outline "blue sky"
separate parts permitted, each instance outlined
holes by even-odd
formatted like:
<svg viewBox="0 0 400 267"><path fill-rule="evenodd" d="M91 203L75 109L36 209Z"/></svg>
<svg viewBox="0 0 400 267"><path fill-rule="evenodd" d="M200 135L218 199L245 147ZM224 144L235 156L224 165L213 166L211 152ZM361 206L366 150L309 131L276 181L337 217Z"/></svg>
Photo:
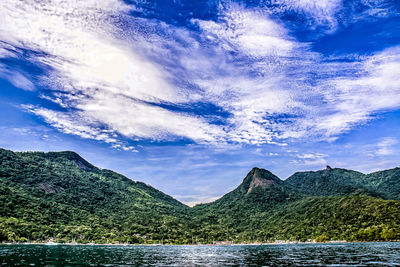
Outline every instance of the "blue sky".
<svg viewBox="0 0 400 267"><path fill-rule="evenodd" d="M24 1L2 0L0 6L0 147L21 151L34 150L49 151L74 150L99 167L112 169L133 179L146 182L188 204L211 201L236 187L253 166L267 168L283 179L296 171L321 169L328 165L368 172L398 166L400 157L400 3L396 1L361 0L357 1L323 0L215 1L156 1L80 0Z"/></svg>

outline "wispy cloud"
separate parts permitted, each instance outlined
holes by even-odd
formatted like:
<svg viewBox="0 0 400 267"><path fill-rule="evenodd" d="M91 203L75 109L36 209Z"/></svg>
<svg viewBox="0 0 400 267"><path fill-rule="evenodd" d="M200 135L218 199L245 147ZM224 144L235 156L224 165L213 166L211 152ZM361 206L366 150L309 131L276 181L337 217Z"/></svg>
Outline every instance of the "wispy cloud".
<svg viewBox="0 0 400 267"><path fill-rule="evenodd" d="M291 162L297 165L314 166L322 166L327 164L327 160L326 159L327 155L322 153L303 153L305 154L300 154L296 155L297 159L292 160Z"/></svg>
<svg viewBox="0 0 400 267"><path fill-rule="evenodd" d="M376 152L377 155L383 156L390 155L395 153L395 151L393 148L394 145L398 143L397 139L393 138L385 138L380 142L377 144L378 149Z"/></svg>
<svg viewBox="0 0 400 267"><path fill-rule="evenodd" d="M92 139L105 142L111 144L113 148L121 149L127 151L136 151L134 147L129 145L125 144L119 140L117 135L110 130L102 127L99 123L93 120L92 121L83 114L78 112L73 114L54 111L44 108L39 107L35 107L31 105L24 105L23 108L32 113L42 118L49 124L64 133L76 135L86 139ZM85 121L85 124L81 123ZM80 123L75 123L78 121Z"/></svg>
<svg viewBox="0 0 400 267"><path fill-rule="evenodd" d="M0 78L8 80L12 85L18 88L28 91L33 91L36 89L35 86L30 79L28 79L25 75L18 71L8 69L7 67L2 64L0 64Z"/></svg>
<svg viewBox="0 0 400 267"><path fill-rule="evenodd" d="M303 14L307 19L309 26L313 28L320 26L326 27L328 31L332 32L336 30L338 22L337 20L336 13L340 11L342 7L342 0L293 0L295 1L287 0L278 0L274 2L274 3L281 12L294 11L300 14Z"/></svg>
<svg viewBox="0 0 400 267"><path fill-rule="evenodd" d="M83 2L55 1L48 3L4 1L2 11L4 23L0 33L1 40L13 45L44 52L47 56L40 56L34 59L52 67L53 71L40 78L55 91L55 97L41 96L73 110L67 113L47 110L43 108L31 108L30 111L44 118L49 123L64 132L116 144L116 139L105 135L96 129L95 124L106 125L108 129L132 138L168 139L172 136L186 137L198 141L213 141L213 136L222 136L221 130L205 123L203 119L169 111L145 102L159 103L160 101L177 102L184 100L180 95L179 88L174 87L168 82L169 74L160 67L134 51L135 46L120 41L112 35L118 30L112 25L111 16L129 8L118 1L88 1L82 6ZM19 73L9 78L17 87L30 88L27 80Z"/></svg>
<svg viewBox="0 0 400 267"><path fill-rule="evenodd" d="M395 145L399 144L398 143L398 141L396 138L392 137L384 137L386 138L382 138L373 148L369 154L369 155L373 157L380 156L388 156L392 155L396 153Z"/></svg>
<svg viewBox="0 0 400 267"><path fill-rule="evenodd" d="M210 21L194 20L200 27L203 31L204 37L215 43L224 50L242 53L252 57L281 56L290 56L293 49L297 44L294 40L288 37L286 28L270 19L266 13L259 9L247 10L240 6L232 6L230 9L221 14L219 22Z"/></svg>
<svg viewBox="0 0 400 267"><path fill-rule="evenodd" d="M399 12L400 10L398 4L396 0L386 0L382 1L368 0L361 0L359 1L349 2L349 4L355 12L351 18L352 21L360 22L360 21L369 19L374 18L383 18L399 16Z"/></svg>
<svg viewBox="0 0 400 267"><path fill-rule="evenodd" d="M326 104L326 108L331 113L321 117L321 122L317 125L317 129L324 130L329 135L336 135L350 129L354 125L372 119L374 114L400 107L400 82L398 78L400 67L399 47L393 47L369 57L366 57L359 66L353 65L357 71L348 77L341 77L325 80L326 91L323 93Z"/></svg>
<svg viewBox="0 0 400 267"><path fill-rule="evenodd" d="M179 199L184 203L189 206L192 207L198 204L204 203L208 203L216 200L221 197L219 196L213 196L195 195L176 195L175 197Z"/></svg>
<svg viewBox="0 0 400 267"><path fill-rule="evenodd" d="M314 138L320 140L333 140L356 125L371 120L376 113L400 107L398 74L400 65L399 48L392 48L368 57L359 57L351 61L328 59L312 51L310 44L298 41L284 25L273 16L274 9L250 8L232 4L221 9L215 21L192 19L191 24L196 30L187 29L166 24L156 20L132 17L128 11L136 8L119 1L52 1L46 2L5 0L0 3L0 38L8 47L2 46L0 56L10 57L16 53L13 49L20 48L40 52L26 59L49 67L45 74L38 77L39 85L51 90L40 92L40 96L59 105L64 111L37 106L26 106L26 109L42 118L48 123L63 132L108 143L113 146L125 148L119 139L168 141L186 138L196 143L219 145L228 143L243 144L285 144L291 139ZM342 7L341 1L277 1L277 7L303 13L312 18L312 28L322 24L333 30L336 26L336 14ZM20 71L14 70L2 75L16 86L26 90L35 90L35 84ZM218 112L201 113L194 107L201 104L213 105Z"/></svg>

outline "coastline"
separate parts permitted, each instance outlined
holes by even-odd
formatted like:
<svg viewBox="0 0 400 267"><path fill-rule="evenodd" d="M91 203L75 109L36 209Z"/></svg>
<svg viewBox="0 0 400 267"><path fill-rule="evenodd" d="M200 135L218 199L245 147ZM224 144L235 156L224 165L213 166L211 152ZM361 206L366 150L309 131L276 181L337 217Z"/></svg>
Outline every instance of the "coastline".
<svg viewBox="0 0 400 267"><path fill-rule="evenodd" d="M218 243L216 244L139 244L117 243L107 243L103 244L95 243L89 243L85 244L81 243L66 243L44 242L20 242L22 243L14 242L8 242L0 243L0 245L37 245L58 246L62 245L71 246L154 246L214 246L246 246L283 245L309 244L337 244L360 243L389 243L400 242L400 240L384 241L352 241L336 240L325 242L300 242L295 241L279 242L255 243L249 243L227 244Z"/></svg>

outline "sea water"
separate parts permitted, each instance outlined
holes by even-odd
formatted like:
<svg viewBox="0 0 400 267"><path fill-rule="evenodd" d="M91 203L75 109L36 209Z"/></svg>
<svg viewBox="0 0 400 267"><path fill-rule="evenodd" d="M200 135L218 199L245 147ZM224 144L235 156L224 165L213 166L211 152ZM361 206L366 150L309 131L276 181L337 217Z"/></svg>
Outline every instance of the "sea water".
<svg viewBox="0 0 400 267"><path fill-rule="evenodd" d="M400 242L386 243L380 243L297 244L267 245L244 245L222 246L154 246L80 245L0 245L0 265L5 266L400 266Z"/></svg>

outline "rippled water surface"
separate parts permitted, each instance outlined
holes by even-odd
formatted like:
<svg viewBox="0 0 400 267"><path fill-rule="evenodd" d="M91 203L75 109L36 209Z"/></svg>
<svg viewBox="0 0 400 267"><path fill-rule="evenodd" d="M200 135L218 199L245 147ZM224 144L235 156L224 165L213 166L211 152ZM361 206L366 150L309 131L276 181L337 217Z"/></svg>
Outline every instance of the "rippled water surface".
<svg viewBox="0 0 400 267"><path fill-rule="evenodd" d="M400 266L400 243L349 243L347 244L296 244L274 245L245 246L87 246L47 245L0 245L0 265L5 266Z"/></svg>

